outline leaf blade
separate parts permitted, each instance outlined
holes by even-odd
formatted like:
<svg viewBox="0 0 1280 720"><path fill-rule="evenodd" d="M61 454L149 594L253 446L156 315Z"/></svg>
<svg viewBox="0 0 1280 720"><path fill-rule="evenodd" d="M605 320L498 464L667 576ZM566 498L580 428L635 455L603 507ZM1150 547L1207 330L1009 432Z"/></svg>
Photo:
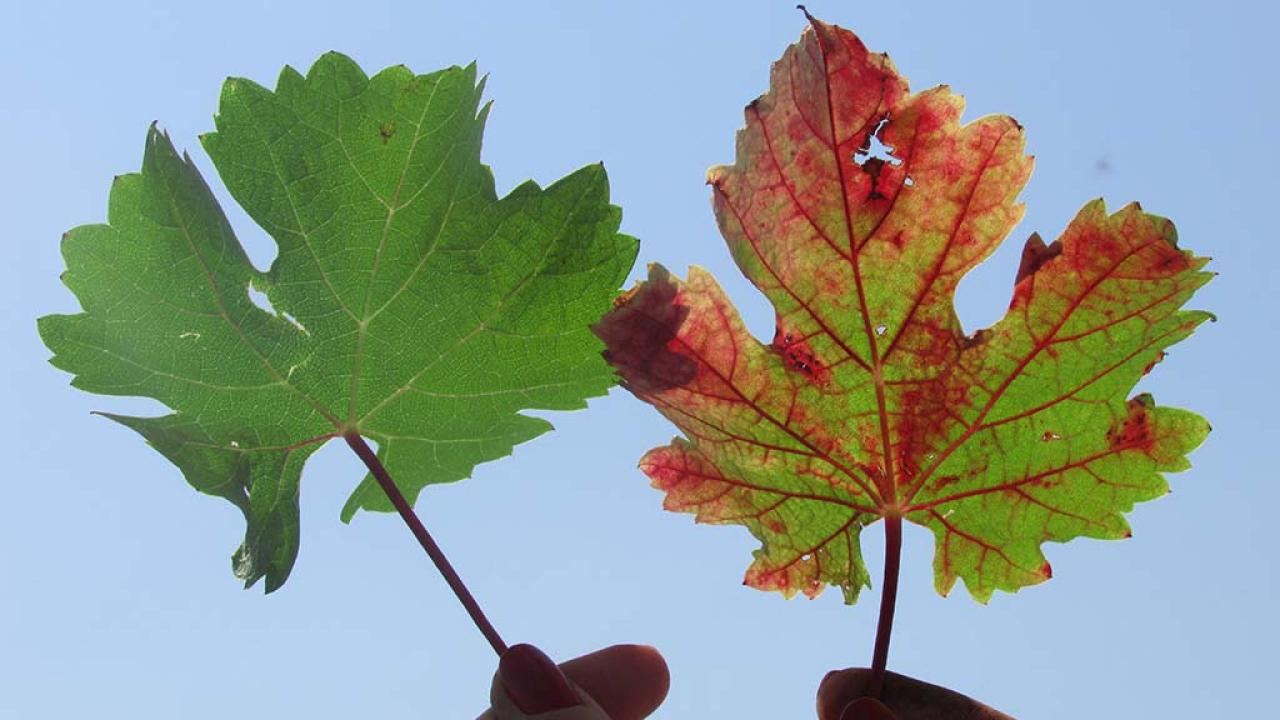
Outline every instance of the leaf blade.
<svg viewBox="0 0 1280 720"><path fill-rule="evenodd" d="M936 534L935 585L945 595L959 578L978 601L1049 578L1041 544L1080 536L1125 537L1124 513L1167 488L1161 473L1186 469L1186 455L1206 437L1208 425L1192 413L1164 408L1128 393L1170 345L1185 338L1209 315L1180 309L1209 277L1203 259L1178 249L1171 223L1131 206L1109 216L1101 203L1087 204L1056 244L1029 240L1009 312L995 327L965 336L951 301L961 276L989 256L1024 214L1017 196L1032 171L1022 127L1003 115L960 124L963 102L944 87L913 94L886 56L869 52L854 34L810 17L811 26L772 68L769 91L748 106L734 165L714 168L707 175L721 232L739 268L776 308L776 331L767 347L749 335L715 282L695 267L683 283L658 266L595 327L626 387L672 420L685 436L648 454L640 466L666 495L667 509L697 513L699 521L743 523L763 545L747 574L747 585L814 596L827 584L839 586L853 603L868 574L854 550L859 529L881 518L903 516ZM819 505L791 522L768 523L775 507ZM822 555L832 542L848 542L846 556Z"/></svg>
<svg viewBox="0 0 1280 720"><path fill-rule="evenodd" d="M479 152L487 111L474 65L418 75L399 65L369 77L349 58L330 52L303 75L286 67L274 90L234 77L224 85L215 131L201 139L232 196L277 244L280 253L265 273L253 267L200 173L155 127L149 131L142 172L116 181L108 224L77 229L64 240L68 286L82 303L82 314L41 318L38 327L56 365L74 374L73 384L92 392L153 397L174 411L160 418L109 417L136 430L180 468L195 489L225 498L246 513L247 538L235 557L235 571L250 585L265 577L268 592L280 587L292 569L298 548L298 489L305 461L325 440L354 431L380 444L380 457L411 501L426 485L468 478L477 464L510 454L514 446L550 430L550 424L521 411L575 409L612 386L613 377L588 326L606 308L636 256L637 240L619 232L620 210L610 203L604 168L590 165L545 188L530 182L499 198ZM365 479L341 513L345 521L358 509L392 510L382 492ZM269 310L250 299L254 291L265 293Z"/></svg>

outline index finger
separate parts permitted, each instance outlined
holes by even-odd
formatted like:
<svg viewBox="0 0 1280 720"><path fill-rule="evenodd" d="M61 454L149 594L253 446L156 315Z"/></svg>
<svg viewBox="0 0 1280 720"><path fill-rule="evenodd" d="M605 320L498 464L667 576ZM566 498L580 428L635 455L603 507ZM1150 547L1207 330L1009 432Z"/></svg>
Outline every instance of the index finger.
<svg viewBox="0 0 1280 720"><path fill-rule="evenodd" d="M665 700L669 685L669 672L664 659L655 648L639 645L615 645L574 659L557 666L541 651L529 645L515 645L504 654L491 687L491 708L478 720L501 720L509 718L543 718L561 720L644 720Z"/></svg>

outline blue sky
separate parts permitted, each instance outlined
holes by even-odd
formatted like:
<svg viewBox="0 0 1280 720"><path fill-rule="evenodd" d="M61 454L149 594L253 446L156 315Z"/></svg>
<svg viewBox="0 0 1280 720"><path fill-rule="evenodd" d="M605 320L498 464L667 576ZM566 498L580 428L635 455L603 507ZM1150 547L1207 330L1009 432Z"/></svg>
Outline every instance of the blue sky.
<svg viewBox="0 0 1280 720"><path fill-rule="evenodd" d="M0 105L0 195L8 260L0 265L4 455L5 520L0 521L0 716L16 718L473 717L483 706L495 659L395 516L363 515L344 527L336 515L362 472L346 448L333 443L312 460L303 479L302 553L289 584L271 597L239 589L226 560L243 532L237 510L189 490L176 470L127 430L89 415L91 409L152 412L151 403L82 395L47 360L33 318L76 308L59 279L58 237L69 227L104 220L111 176L138 168L146 126L155 119L191 154L226 199L195 137L211 128L221 80L231 74L270 84L285 63L303 69L330 48L352 55L369 72L401 62L421 72L477 59L495 103L483 151L503 192L527 177L547 183L586 163L604 160L626 231L641 238L640 262L708 266L766 341L773 319L765 300L738 275L714 226L704 171L730 160L743 106L765 89L769 63L800 35L804 19L787 2L613 3L382 2L50 3L7 5L0 54L8 96ZM1182 245L1213 258L1219 276L1192 303L1220 316L1173 352L1142 385L1162 403L1196 409L1216 428L1168 497L1135 510L1132 540L1049 546L1053 581L979 606L961 588L944 600L932 591L929 534L909 527L891 668L970 693L1019 717L1220 717L1265 715L1279 641L1275 552L1277 349L1275 208L1280 150L1273 36L1280 12L1257 2L863 3L813 1L814 14L857 31L873 49L887 50L917 90L947 82L968 98L968 117L1007 112L1026 126L1037 169L1023 196L1029 211L1008 245L961 284L957 307L968 329L991 324L1006 306L1021 240L1034 229L1051 238L1086 200L1102 195L1114 208L1133 199L1178 223ZM739 584L755 543L742 528L694 526L689 516L667 514L634 463L644 451L671 438L671 425L618 390L583 412L550 416L559 429L478 470L473 480L424 492L419 510L508 640L535 642L561 660L620 640L654 643L668 656L675 680L660 718L808 718L818 681L826 670L869 662L876 595L850 608L832 591L813 602L757 592ZM271 241L229 202L226 208L255 261L270 262ZM878 526L865 535L865 553L877 578L883 546Z"/></svg>

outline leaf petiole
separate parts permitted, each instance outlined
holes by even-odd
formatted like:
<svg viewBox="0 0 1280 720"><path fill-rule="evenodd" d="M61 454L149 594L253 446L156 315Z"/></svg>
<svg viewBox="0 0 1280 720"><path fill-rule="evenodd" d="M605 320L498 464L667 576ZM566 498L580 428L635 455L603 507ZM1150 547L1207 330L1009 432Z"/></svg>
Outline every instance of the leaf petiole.
<svg viewBox="0 0 1280 720"><path fill-rule="evenodd" d="M895 610L900 567L902 536L902 516L893 513L884 519L886 540L884 574L880 607L872 661L872 676L868 695L876 698L880 698L887 662L887 658Z"/></svg>
<svg viewBox="0 0 1280 720"><path fill-rule="evenodd" d="M370 471L456 596L477 627L500 657L507 651L507 645L485 615L477 602L393 480L374 452L357 432L350 431L343 434L343 438Z"/></svg>

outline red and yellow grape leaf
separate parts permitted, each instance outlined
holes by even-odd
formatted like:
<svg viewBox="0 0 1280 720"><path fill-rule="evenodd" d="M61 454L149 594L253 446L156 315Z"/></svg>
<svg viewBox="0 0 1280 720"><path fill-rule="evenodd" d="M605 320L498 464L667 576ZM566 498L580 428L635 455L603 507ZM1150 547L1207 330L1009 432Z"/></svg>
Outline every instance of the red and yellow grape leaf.
<svg viewBox="0 0 1280 720"><path fill-rule="evenodd" d="M1021 125L1005 115L960 124L963 101L944 86L913 94L886 55L872 53L849 31L812 20L812 25L772 68L770 90L747 107L735 164L710 170L718 224L741 271L769 298L777 313L776 333L768 345L755 340L710 274L694 267L683 282L658 266L595 327L626 387L675 423L685 436L648 453L640 463L672 511L695 513L699 522L744 524L762 543L745 577L756 588L815 596L827 585L839 586L850 604L870 581L859 550L860 530L881 518L900 517L931 529L936 539L935 584L945 595L959 578L980 602L1051 577L1041 544L1080 537L1121 538L1130 534L1123 512L1168 492L1162 472L1180 471L1210 429L1204 418L1128 394L1170 347L1211 316L1179 309L1209 277L1204 260L1177 248L1174 225L1131 204L1110 215L1101 200L1087 203L1055 243L1028 239L1007 315L992 327L966 336L952 306L960 277L990 255L1023 215L1016 198L1032 170Z"/></svg>

